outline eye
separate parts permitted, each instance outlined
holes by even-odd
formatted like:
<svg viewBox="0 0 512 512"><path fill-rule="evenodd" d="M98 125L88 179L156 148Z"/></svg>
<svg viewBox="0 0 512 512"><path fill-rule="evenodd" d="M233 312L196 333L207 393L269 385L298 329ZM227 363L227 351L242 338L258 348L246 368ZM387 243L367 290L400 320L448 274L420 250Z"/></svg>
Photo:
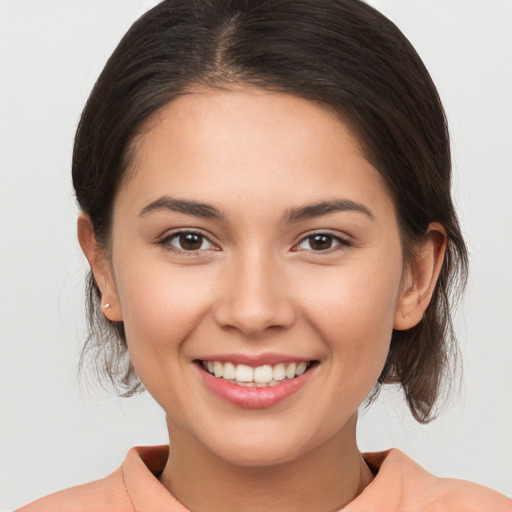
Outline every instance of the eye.
<svg viewBox="0 0 512 512"><path fill-rule="evenodd" d="M195 252L205 250L217 249L216 248L207 237L200 233L188 231L182 231L170 235L161 240L161 244L166 246L171 250L183 252Z"/></svg>
<svg viewBox="0 0 512 512"><path fill-rule="evenodd" d="M341 246L350 247L351 243L343 238L327 233L318 233L306 237L296 246L296 250L305 250L317 252L328 251L336 247Z"/></svg>

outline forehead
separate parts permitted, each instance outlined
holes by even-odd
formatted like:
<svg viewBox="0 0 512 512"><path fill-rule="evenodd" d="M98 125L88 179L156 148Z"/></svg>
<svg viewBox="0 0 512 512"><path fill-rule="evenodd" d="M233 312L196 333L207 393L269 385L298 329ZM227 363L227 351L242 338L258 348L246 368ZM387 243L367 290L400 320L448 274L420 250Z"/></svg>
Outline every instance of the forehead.
<svg viewBox="0 0 512 512"><path fill-rule="evenodd" d="M357 139L338 115L325 106L288 94L269 92L256 89L225 91L198 89L173 101L160 110L147 124L137 139L129 178L121 189L120 196L136 189L138 197L132 196L131 201L147 199L166 193L211 202L228 194L251 201L257 198L269 202L286 200L301 203L325 198L326 194L359 196L358 199L384 202L388 208L392 201L383 178L364 157Z"/></svg>

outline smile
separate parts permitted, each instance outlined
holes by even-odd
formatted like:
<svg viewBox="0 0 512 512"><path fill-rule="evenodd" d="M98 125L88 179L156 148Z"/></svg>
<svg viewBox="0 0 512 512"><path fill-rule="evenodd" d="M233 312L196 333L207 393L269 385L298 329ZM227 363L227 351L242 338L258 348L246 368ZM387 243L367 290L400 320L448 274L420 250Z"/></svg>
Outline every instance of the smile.
<svg viewBox="0 0 512 512"><path fill-rule="evenodd" d="M313 361L280 362L276 364L261 364L254 367L255 361L249 364L237 363L230 361L206 360L196 360L196 365L201 379L208 390L224 401L244 409L261 409L271 407L285 400L290 399L304 387L316 372L319 366L319 361Z"/></svg>
<svg viewBox="0 0 512 512"><path fill-rule="evenodd" d="M293 379L305 373L313 362L300 362L282 363L274 365L265 365L253 367L243 364L236 364L232 362L210 361L201 361L202 368L216 378L223 379L231 383L239 386L254 387L271 387Z"/></svg>

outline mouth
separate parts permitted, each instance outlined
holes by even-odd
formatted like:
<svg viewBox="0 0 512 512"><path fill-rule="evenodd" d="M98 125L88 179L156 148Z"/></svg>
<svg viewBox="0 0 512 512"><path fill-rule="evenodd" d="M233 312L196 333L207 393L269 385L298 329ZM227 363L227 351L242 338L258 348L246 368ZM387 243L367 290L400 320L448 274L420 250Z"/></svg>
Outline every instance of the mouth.
<svg viewBox="0 0 512 512"><path fill-rule="evenodd" d="M281 363L273 365L268 364L254 367L244 364L237 364L233 362L213 361L197 360L204 371L208 372L212 376L238 386L263 388L277 386L288 381L293 380L307 372L318 361L301 361L285 363Z"/></svg>
<svg viewBox="0 0 512 512"><path fill-rule="evenodd" d="M249 365L227 360L195 360L195 365L203 383L217 397L231 404L244 409L261 409L271 407L296 395L300 390L306 386L311 377L315 373L314 369L320 364L317 360L280 362L276 364L265 364L257 366L251 361Z"/></svg>

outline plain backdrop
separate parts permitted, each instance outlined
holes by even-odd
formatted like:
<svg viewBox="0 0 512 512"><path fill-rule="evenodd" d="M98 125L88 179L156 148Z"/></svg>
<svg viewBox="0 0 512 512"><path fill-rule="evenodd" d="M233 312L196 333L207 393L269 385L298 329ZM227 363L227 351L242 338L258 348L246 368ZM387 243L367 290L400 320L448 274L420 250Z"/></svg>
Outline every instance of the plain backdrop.
<svg viewBox="0 0 512 512"><path fill-rule="evenodd" d="M106 59L131 23L156 1L132 0L0 0L0 507L9 510L54 491L105 476L117 468L132 445L167 443L163 413L147 395L125 400L93 387L93 376L79 385L75 364L85 334L83 284L86 267L75 237L76 210L70 179L71 146L78 118L89 92ZM443 417L426 426L415 424L398 393L388 392L360 419L359 438L361 450L381 450L396 445L434 474L478 481L512 496L512 59L512 2L508 0L376 0L370 2L391 18L412 41L431 72L446 107L453 141L454 191L462 225L471 253L471 275L466 296L456 320L465 367L462 388Z"/></svg>

